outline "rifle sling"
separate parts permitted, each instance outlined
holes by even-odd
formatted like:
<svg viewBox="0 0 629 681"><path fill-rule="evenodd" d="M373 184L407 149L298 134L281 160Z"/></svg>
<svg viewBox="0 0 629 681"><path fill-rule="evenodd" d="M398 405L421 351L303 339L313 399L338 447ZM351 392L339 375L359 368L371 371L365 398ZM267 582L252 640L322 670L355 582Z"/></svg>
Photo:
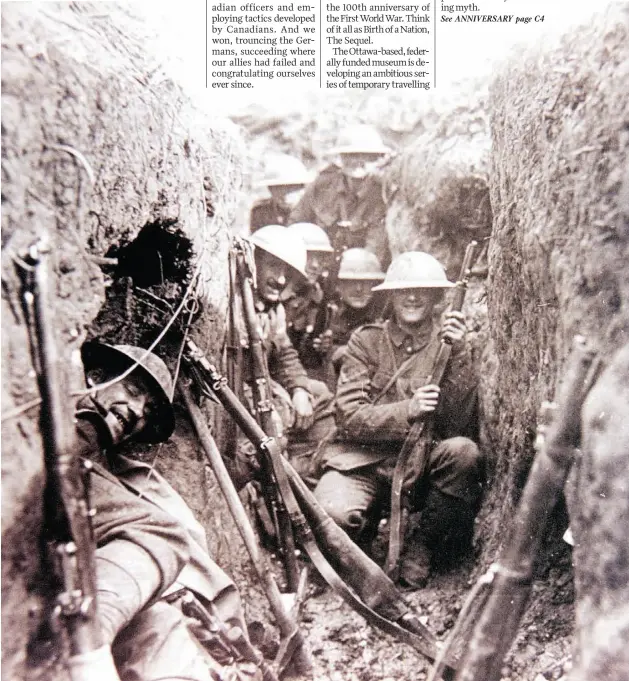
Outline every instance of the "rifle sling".
<svg viewBox="0 0 629 681"><path fill-rule="evenodd" d="M285 468L291 465L282 458L274 440L268 438L264 444L272 464L274 475L298 539L300 543L319 572L328 584L357 612L371 624L407 643L433 662L438 653L437 641L431 636L422 637L385 618L373 610L360 599L339 576L322 553L304 515L299 506L289 482Z"/></svg>
<svg viewBox="0 0 629 681"><path fill-rule="evenodd" d="M431 439L433 419L432 417L421 422L414 422L399 454L394 471L392 483L390 524L389 531L389 547L385 567L385 571L396 580L402 540L401 534L402 528L401 495L406 467L411 453L422 437L424 445L420 453L421 458L418 469L422 471L425 466L428 454L428 444ZM473 240L467 246L455 292L455 296L450 310L462 310L469 274L471 269L477 242ZM441 384L452 350L452 346L446 342L442 340L428 384L432 383Z"/></svg>

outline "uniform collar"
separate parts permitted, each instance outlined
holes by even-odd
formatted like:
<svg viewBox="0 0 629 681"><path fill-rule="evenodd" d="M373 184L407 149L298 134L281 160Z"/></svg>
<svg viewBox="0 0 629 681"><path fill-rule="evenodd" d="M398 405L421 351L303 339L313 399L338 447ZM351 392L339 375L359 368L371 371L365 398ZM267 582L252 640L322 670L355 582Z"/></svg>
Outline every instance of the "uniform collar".
<svg viewBox="0 0 629 681"><path fill-rule="evenodd" d="M369 190L368 175L361 179L360 183L354 183L343 171L339 166L339 170L342 176L343 180L339 189L339 193L345 194L362 198Z"/></svg>
<svg viewBox="0 0 629 681"><path fill-rule="evenodd" d="M428 320L414 335L410 335L398 326L394 319L387 320L388 331L393 344L398 348L403 346L408 350L409 346L415 352L419 351L429 343L432 336L433 328L432 320Z"/></svg>

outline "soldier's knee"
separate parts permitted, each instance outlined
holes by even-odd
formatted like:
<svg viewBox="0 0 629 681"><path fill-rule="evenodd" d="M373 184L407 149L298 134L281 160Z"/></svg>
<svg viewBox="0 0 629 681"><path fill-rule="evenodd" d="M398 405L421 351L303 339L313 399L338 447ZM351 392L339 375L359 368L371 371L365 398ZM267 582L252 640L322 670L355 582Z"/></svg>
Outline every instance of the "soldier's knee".
<svg viewBox="0 0 629 681"><path fill-rule="evenodd" d="M314 493L317 500L332 520L350 535L355 536L361 532L365 525L366 521L366 514L362 510L354 508L346 499L332 494L327 490L317 486Z"/></svg>
<svg viewBox="0 0 629 681"><path fill-rule="evenodd" d="M477 444L469 438L458 436L446 440L442 443L456 462L458 469L471 472L480 471L481 461L481 453Z"/></svg>

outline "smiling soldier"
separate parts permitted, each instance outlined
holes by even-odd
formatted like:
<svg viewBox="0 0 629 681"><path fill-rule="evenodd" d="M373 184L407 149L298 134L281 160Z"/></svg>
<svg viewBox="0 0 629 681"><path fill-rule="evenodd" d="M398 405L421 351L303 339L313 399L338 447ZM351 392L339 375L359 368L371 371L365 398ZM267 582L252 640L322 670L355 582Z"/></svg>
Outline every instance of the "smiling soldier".
<svg viewBox="0 0 629 681"><path fill-rule="evenodd" d="M463 314L455 311L445 313L442 325L435 322L435 312L447 289L453 286L440 263L427 253L407 252L394 259L383 282L372 290L389 292L394 317L382 323L368 324L356 330L349 340L337 386L337 441L328 446L323 456L324 472L315 490L315 495L333 518L359 543L369 541L369 530L376 526L382 504L388 503L392 476L397 456L413 422L434 416L434 445L422 470L415 470L406 485L414 509L422 509L421 521L407 540L401 563L401 581L410 587L421 587L427 582L434 553L439 550L441 558L456 555L469 544L477 502L480 494L481 461L478 448L472 438L476 437L477 425L475 376L465 345L466 326ZM452 344L451 360L441 386L427 383L442 339Z"/></svg>
<svg viewBox="0 0 629 681"><path fill-rule="evenodd" d="M93 465L90 481L90 495L95 512L93 526L96 544L96 579L99 621L106 645L110 646L121 681L151 681L183 678L198 681L226 678L227 671L218 661L216 644L201 626L189 630L194 621L183 616L178 602L185 592L191 592L204 607L213 609L227 626L235 626L247 632L239 595L233 582L210 558L204 531L183 499L153 467L122 455L119 446L129 442L159 443L167 440L175 428L175 414L171 403L172 379L164 362L154 354L136 346L88 342L82 346L82 358L90 391L76 405L77 454L90 459ZM234 670L235 678L241 678L241 670Z"/></svg>
<svg viewBox="0 0 629 681"><path fill-rule="evenodd" d="M276 411L280 415L292 463L306 479L311 475L311 458L318 445L333 427L332 394L323 382L309 378L289 337L286 313L281 298L290 278L300 277L305 283L308 279L307 266L307 249L304 241L297 231L278 225L267 225L246 238L254 247L256 294L255 302L266 355ZM252 376L245 376L245 382L251 383Z"/></svg>

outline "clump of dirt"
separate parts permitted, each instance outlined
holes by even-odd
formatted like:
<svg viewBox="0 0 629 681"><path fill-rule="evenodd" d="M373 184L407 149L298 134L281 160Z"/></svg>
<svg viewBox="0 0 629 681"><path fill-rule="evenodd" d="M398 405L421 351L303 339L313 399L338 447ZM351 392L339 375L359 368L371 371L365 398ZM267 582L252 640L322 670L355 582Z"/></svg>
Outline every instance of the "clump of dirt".
<svg viewBox="0 0 629 681"><path fill-rule="evenodd" d="M36 398L38 391L29 350L27 322L20 305L20 283L14 257L46 234L52 246L51 302L57 350L69 393L85 387L78 350L88 334L99 335L92 323L107 300L120 307L117 322L101 335L112 342L153 340L195 273L204 313L203 321L193 320L204 349L219 354L223 332L229 235L240 179L241 151L231 127L193 108L188 97L161 69L159 45L130 7L106 3L12 3L2 7L2 404L3 408L2 553L3 608L2 647L3 678L65 678L65 671L27 657L27 639L46 617L42 595L52 596L50 576L41 568L39 535L44 477ZM161 299L145 298L157 307L165 300L164 315L139 303L138 287ZM204 503L196 485L206 484L199 479L189 485L199 497L197 507L211 508L208 486ZM139 236L141 251L157 255L144 263L131 246ZM170 258L162 258L163 283L158 254L171 248ZM111 257L119 258L120 273L111 266ZM207 410L209 420L217 422L212 409Z"/></svg>
<svg viewBox="0 0 629 681"><path fill-rule="evenodd" d="M486 414L496 457L492 485L481 518L485 561L491 560L506 540L504 530L512 516L532 459L538 409L543 400L552 399L575 334L584 334L605 359L626 341L629 322L629 310L625 303L629 286L626 263L629 236L624 178L627 166L629 105L622 85L629 68L627 16L617 7L541 50L526 51L504 65L492 85L490 104L493 145L490 184L494 226L489 255L488 305L490 330L498 364L492 391L487 395ZM532 604L540 631L554 621L555 609L538 605L537 600L548 602L557 583L550 580L535 592ZM567 523L565 514L555 514L548 536L558 545ZM570 561L560 564L560 581L570 574ZM582 622L596 620L596 612L582 612ZM585 650L591 642L583 632L577 642ZM587 531L573 516L573 532ZM553 566L553 551L540 560ZM601 547L590 544L587 551L597 554ZM577 614L583 594L577 594ZM567 621L564 636L572 633Z"/></svg>

